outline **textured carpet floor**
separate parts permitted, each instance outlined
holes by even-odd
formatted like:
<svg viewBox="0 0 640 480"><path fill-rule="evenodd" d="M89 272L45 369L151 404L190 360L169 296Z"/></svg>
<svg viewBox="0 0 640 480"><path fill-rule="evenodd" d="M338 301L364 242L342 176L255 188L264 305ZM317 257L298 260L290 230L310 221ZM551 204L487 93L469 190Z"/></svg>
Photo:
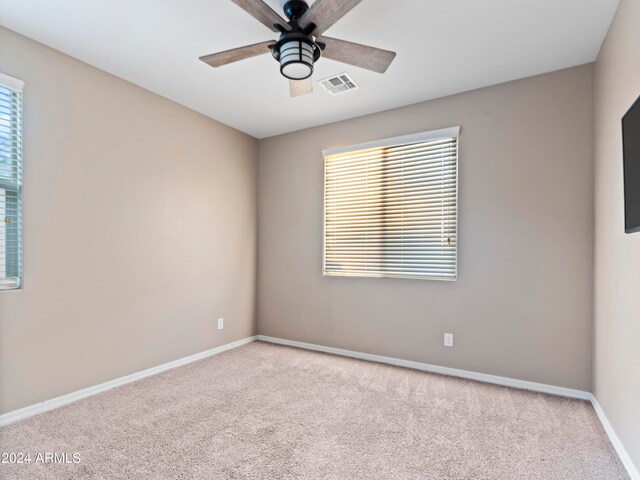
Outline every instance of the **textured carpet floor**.
<svg viewBox="0 0 640 480"><path fill-rule="evenodd" d="M31 452L32 464L15 465L0 464L0 479L68 478L143 479L493 479L628 479L590 403L502 387L395 367L261 343L252 344L118 388L0 429L1 452ZM79 453L79 464L34 464L38 452Z"/></svg>

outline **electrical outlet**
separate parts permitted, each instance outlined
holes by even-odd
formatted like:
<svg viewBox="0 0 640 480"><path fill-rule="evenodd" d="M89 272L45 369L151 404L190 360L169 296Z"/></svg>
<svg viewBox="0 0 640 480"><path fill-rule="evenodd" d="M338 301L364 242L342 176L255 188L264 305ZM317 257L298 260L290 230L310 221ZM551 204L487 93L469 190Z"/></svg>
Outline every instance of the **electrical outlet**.
<svg viewBox="0 0 640 480"><path fill-rule="evenodd" d="M453 334L449 333L445 333L444 336L444 346L449 347L453 347Z"/></svg>
<svg viewBox="0 0 640 480"><path fill-rule="evenodd" d="M224 320L223 318L219 318L218 321L218 328L219 330L224 328Z"/></svg>

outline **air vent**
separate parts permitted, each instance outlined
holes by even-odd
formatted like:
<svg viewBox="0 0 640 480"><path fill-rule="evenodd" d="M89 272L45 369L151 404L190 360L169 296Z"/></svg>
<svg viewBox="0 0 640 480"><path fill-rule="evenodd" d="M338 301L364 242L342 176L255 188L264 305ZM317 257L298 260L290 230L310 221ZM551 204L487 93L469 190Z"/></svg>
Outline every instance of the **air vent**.
<svg viewBox="0 0 640 480"><path fill-rule="evenodd" d="M332 95L338 95L360 88L350 76L347 72L321 80L319 82L324 88L328 92Z"/></svg>

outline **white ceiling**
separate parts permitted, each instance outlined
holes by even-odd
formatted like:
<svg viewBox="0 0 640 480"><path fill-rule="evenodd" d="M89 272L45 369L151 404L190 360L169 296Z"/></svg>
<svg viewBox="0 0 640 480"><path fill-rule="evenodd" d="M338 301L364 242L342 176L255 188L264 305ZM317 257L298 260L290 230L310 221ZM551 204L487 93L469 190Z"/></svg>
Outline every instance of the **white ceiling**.
<svg viewBox="0 0 640 480"><path fill-rule="evenodd" d="M0 0L0 24L256 137L261 138L388 109L473 89L594 61L620 0L365 0L325 33L329 36L396 51L398 56L386 74L381 75L323 58L316 65L315 80L346 71L352 75L362 88L348 94L332 97L316 84L314 94L290 99L287 80L280 76L277 63L269 54L214 69L197 60L202 55L276 38L275 34L228 0ZM279 14L285 0L266 0Z"/></svg>

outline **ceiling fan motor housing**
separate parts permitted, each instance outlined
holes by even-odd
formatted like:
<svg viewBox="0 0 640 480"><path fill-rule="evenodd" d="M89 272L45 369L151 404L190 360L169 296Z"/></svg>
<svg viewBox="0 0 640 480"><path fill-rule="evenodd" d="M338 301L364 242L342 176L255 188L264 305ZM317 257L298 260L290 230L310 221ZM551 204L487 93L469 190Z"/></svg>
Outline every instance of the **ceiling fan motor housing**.
<svg viewBox="0 0 640 480"><path fill-rule="evenodd" d="M302 0L290 0L285 3L283 7L285 14L289 20L297 20L302 17L309 8L308 4Z"/></svg>

